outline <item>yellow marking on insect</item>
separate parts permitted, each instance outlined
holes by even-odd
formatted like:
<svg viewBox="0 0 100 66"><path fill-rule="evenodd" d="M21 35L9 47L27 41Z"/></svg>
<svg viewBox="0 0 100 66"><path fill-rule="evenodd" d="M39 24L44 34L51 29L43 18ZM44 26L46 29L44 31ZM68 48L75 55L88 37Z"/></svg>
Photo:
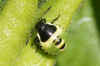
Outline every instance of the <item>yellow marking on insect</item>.
<svg viewBox="0 0 100 66"><path fill-rule="evenodd" d="M64 44L64 40L63 39L59 45L56 45L57 48L61 48Z"/></svg>

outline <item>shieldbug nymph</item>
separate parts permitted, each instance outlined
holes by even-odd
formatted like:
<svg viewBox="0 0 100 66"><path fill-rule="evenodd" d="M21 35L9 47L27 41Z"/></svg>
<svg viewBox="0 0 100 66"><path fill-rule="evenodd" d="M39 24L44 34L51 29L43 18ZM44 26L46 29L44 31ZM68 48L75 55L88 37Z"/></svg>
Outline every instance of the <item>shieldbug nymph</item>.
<svg viewBox="0 0 100 66"><path fill-rule="evenodd" d="M47 19L43 19L43 17L38 23L36 26L37 34L37 38L35 40L36 45L38 42L38 44L42 50L45 50L43 51L51 55L57 55L58 53L63 51L65 47L65 43L63 39L58 36L60 35L62 31L59 27L59 26L49 23L47 25L46 20ZM56 17L56 19L57 19L57 18ZM54 21L54 20L53 19L53 21Z"/></svg>

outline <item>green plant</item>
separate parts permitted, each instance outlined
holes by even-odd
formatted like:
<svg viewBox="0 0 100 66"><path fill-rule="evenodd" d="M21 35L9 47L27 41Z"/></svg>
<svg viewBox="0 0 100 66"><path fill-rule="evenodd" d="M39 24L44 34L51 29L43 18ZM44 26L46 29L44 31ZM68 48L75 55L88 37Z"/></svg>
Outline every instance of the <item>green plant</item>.
<svg viewBox="0 0 100 66"><path fill-rule="evenodd" d="M57 66L98 66L100 65L99 60L100 62L99 53L99 49L98 47L99 43L98 30L96 27L97 25L95 24L96 20L94 17L93 7L91 4L91 0L89 0L82 2L82 0L40 0L8 0L10 1L5 0L0 0L0 8L1 6L0 13L0 66L37 66L35 65L44 66L48 66L46 65L52 66L55 64L56 58L57 60ZM60 18L53 24L61 26L63 28L62 33L60 36L63 38L68 46L63 53L59 54L58 57L54 56L51 56L43 53L43 51L37 49L33 40L36 36L36 32L34 28L36 24L39 20L42 16L42 18L46 18L47 22L48 23L52 21L58 15L60 15ZM51 8L48 12L44 14L49 7L51 7ZM71 19L72 21L72 23L70 27L69 29L68 27L69 23L70 25ZM82 3L80 7L80 5L81 1ZM73 14L76 12L77 12L75 15ZM72 15L73 17L73 21L72 19ZM80 8L79 9L79 10L76 9ZM30 45L33 44L33 46ZM28 40L28 44L27 42Z"/></svg>

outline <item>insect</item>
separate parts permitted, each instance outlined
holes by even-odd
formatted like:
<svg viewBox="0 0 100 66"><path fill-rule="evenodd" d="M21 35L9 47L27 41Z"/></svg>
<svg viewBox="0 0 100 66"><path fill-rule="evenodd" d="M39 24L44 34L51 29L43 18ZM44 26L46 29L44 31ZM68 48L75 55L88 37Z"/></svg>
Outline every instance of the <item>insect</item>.
<svg viewBox="0 0 100 66"><path fill-rule="evenodd" d="M39 47L40 45L40 49L44 50L45 52L51 55L57 55L58 53L63 51L65 47L65 44L63 39L61 39L59 35L60 35L62 31L61 30L59 27L59 26L49 23L47 25L46 20L47 19L41 19L36 26L37 32L37 37L35 38L35 42ZM52 21L52 23L57 19L58 19L58 17Z"/></svg>

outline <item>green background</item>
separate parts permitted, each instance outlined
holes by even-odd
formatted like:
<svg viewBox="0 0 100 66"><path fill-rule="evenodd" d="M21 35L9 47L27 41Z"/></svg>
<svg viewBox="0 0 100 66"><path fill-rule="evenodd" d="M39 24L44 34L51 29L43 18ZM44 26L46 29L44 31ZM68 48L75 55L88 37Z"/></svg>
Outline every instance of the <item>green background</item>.
<svg viewBox="0 0 100 66"><path fill-rule="evenodd" d="M56 66L100 66L100 45L99 47L100 41L100 7L99 3L100 1L98 0L84 0L81 4L77 10L75 14L73 14L73 17L71 23L69 27L66 31L63 36L64 36L64 37L67 42L68 46L63 53L59 54L56 59L57 60L56 62ZM5 61L3 62L8 61L5 65L3 65L1 63L0 61L0 63L2 66L6 66L8 65L9 66L12 64L14 66L25 66L25 65L21 63L25 63L26 65L27 66L32 66L29 63L31 62L38 63L38 61L39 61L43 58L44 58L43 63L42 61L41 66L43 66L47 65L47 63L51 62L50 64L51 66L53 62L54 64L54 62L51 57L44 57L41 55L37 54L33 56L32 53L33 52L31 48L25 47L24 46L24 51L23 49L22 54L20 53L20 49L18 49L18 52L21 54L19 58L20 58L22 59L18 61L15 59L14 61L13 59L14 65L11 63L10 62L11 60L9 62L9 58L7 56L7 58L5 56L7 55L5 53L4 59L2 56L2 52L1 55L0 60L4 60ZM5 1L7 0L0 0L0 11L2 11L3 7L5 7L6 2ZM46 0L41 0L39 4L41 5L39 7L43 5L44 2L46 2ZM15 52L10 55L13 56L15 55L15 58L17 54L13 54L17 52L15 51L14 51ZM8 55L10 52L11 51L7 51ZM29 18L30 17L28 17L30 21L31 21L30 19L34 17ZM32 11L31 12L35 10L28 9ZM26 56L26 53L28 57L24 56L25 54ZM15 45L14 45L13 48L17 46ZM20 47L22 50L23 46L23 44L22 47ZM38 57L41 57L39 60ZM28 15L23 14L26 16ZM30 0L31 3L32 0ZM27 35L23 36L26 37L26 36ZM10 49L12 51L14 50ZM8 60L6 60L6 59L8 58ZM0 25L2 24L1 22ZM32 27L27 27L30 28ZM32 54L30 55L27 54ZM17 62L15 63L16 60ZM29 14L31 14L30 12ZM40 14L39 16L41 16ZM33 20L35 20L34 18ZM28 21L27 19L26 21ZM24 44L26 43L22 43ZM33 58L35 59L32 59ZM30 60L31 59L33 60Z"/></svg>
<svg viewBox="0 0 100 66"><path fill-rule="evenodd" d="M65 53L62 54L58 56L58 58L57 65L55 66L100 66L100 46L99 48L100 40L100 10L99 3L100 1L98 0L85 0L78 10L77 11L73 17L72 22L70 26L70 27L66 33L67 34L66 38L67 37L69 42L68 42L69 44L68 49L67 47Z"/></svg>

